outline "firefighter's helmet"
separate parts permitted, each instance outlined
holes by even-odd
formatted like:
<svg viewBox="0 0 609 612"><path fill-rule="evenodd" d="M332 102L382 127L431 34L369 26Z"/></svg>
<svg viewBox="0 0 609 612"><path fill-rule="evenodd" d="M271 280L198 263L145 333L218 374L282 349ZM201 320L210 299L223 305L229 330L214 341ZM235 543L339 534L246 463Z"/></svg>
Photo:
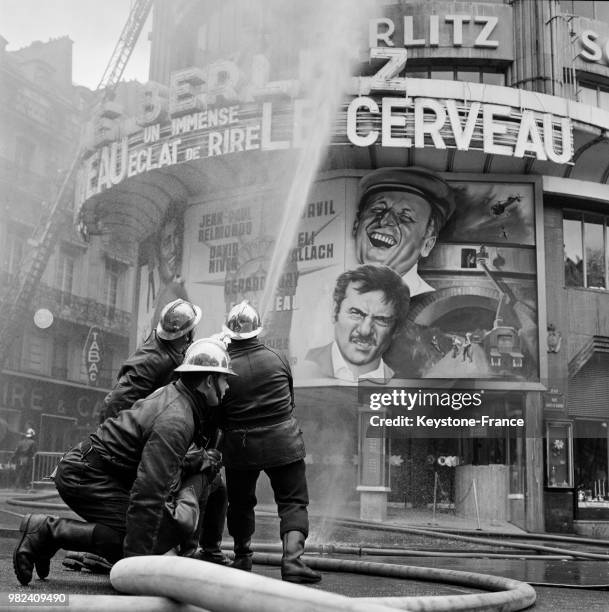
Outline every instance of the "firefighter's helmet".
<svg viewBox="0 0 609 612"><path fill-rule="evenodd" d="M230 311L227 318L226 323L223 327L223 331L233 340L242 340L251 338L257 336L262 330L262 326L260 316L257 310L246 300L234 306Z"/></svg>
<svg viewBox="0 0 609 612"><path fill-rule="evenodd" d="M164 340L174 340L185 335L192 330L199 323L202 313L199 307L183 299L176 299L165 306L162 311L160 317L156 330L157 335Z"/></svg>
<svg viewBox="0 0 609 612"><path fill-rule="evenodd" d="M231 360L225 346L221 341L211 338L205 338L196 341L187 349L183 363L175 369L176 372L196 372L223 373L229 375L237 375L232 369L231 364Z"/></svg>

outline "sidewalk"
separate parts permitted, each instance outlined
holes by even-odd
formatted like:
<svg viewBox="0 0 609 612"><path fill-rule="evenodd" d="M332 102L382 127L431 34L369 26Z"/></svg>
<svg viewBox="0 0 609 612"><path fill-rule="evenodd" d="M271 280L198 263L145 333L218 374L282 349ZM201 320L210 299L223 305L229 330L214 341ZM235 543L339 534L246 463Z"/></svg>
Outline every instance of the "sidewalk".
<svg viewBox="0 0 609 612"><path fill-rule="evenodd" d="M338 509L334 508L328 509L314 502L308 507L313 525L325 523L334 519L355 521L363 527L412 527L422 529L431 529L435 528L478 531L477 517L466 517L457 515L451 510L437 510L434 517L432 509L406 508L401 504L388 504L387 519L381 523L372 521L359 521L359 504L349 504ZM63 504L58 496L38 501L37 498L46 493L53 494L53 489L29 491L11 489L0 489L0 530L8 531L17 530L22 516L29 512L50 513L73 517L75 515L66 507L55 508L55 504ZM526 532L509 522L493 520L480 520L480 530L489 532L521 534ZM257 515L269 517L277 517L276 505L271 504L258 504L256 508ZM40 508L9 504L8 500L17 501L16 498L42 504Z"/></svg>

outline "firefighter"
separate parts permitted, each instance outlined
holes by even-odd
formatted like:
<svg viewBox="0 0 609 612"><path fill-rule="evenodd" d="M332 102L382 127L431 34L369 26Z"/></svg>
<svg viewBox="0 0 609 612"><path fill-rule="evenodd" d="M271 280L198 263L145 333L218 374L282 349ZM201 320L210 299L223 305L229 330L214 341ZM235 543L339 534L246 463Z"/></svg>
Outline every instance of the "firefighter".
<svg viewBox="0 0 609 612"><path fill-rule="evenodd" d="M139 399L146 397L157 389L169 383L174 377L175 368L182 363L185 352L192 342L194 331L200 321L202 313L199 307L183 299L177 299L164 306L156 328L147 339L124 363L119 370L115 386L104 399L104 410L100 420L117 415L121 410L128 409ZM221 512L216 518L209 516L205 523L208 530L208 538L214 541L221 540L226 516L226 487L218 473L211 492L204 490L201 504L203 511L207 501L211 512ZM84 553L68 552L62 564L69 569L79 571L84 568L95 573L107 573L111 567L106 561ZM209 557L216 562L228 563L228 561L214 545L209 551Z"/></svg>
<svg viewBox="0 0 609 612"><path fill-rule="evenodd" d="M127 359L118 372L117 381L113 388L104 399L104 418L116 416L121 410L130 408L137 400L145 397L160 387L169 383L172 379L175 368L182 363L185 351L192 342L194 330L201 318L201 308L182 299L178 299L171 302L164 307L158 324L144 343Z"/></svg>
<svg viewBox="0 0 609 612"><path fill-rule="evenodd" d="M228 377L234 375L230 358L223 344L215 339L203 339L192 344L180 366L176 368L178 380L157 390L145 399L138 400L132 408L104 421L95 432L64 456L58 466L55 481L58 492L66 504L86 522L38 514L26 514L20 525L21 536L13 555L13 565L19 582L26 586L31 580L34 567L40 578L48 576L51 559L59 548L93 553L114 562L123 557L164 553L190 540L197 526L204 471L219 469L218 463L200 447L204 436L214 436L211 424L217 421L217 411L228 388ZM184 469L185 455L193 442L200 450L200 461L191 463L191 473Z"/></svg>
<svg viewBox="0 0 609 612"><path fill-rule="evenodd" d="M15 484L16 488L21 488L26 489L31 482L33 461L37 446L35 440L36 433L34 429L28 427L23 439L19 441L13 454L12 459L16 466Z"/></svg>
<svg viewBox="0 0 609 612"><path fill-rule="evenodd" d="M307 507L309 502L304 461L305 449L301 431L294 415L294 396L291 369L285 358L259 341L258 336L262 329L259 313L245 300L230 310L223 332L231 339L228 349L237 378L231 381L231 390L224 405L223 418L224 440L223 451L229 503L227 515L228 530L234 541L235 558L232 567L248 571L252 569L251 539L255 529L256 482L262 470L268 475L277 503L283 549L281 572L282 580L299 583L311 583L321 581L321 575L307 567L301 559L309 527Z"/></svg>
<svg viewBox="0 0 609 612"><path fill-rule="evenodd" d="M194 331L201 318L201 308L183 299L177 299L164 306L157 326L145 343L130 356L119 371L116 385L104 400L106 416L116 416L120 410L130 408L135 401L148 395L158 388L167 384L173 379L175 368L182 363L185 350L192 342ZM187 550L182 554L221 564L228 564L228 560L222 553L219 545L221 541L225 523L227 500L225 484L219 472L208 490L204 490L201 502L202 518L201 550ZM94 564L87 563L88 559L80 555L68 554L64 564L71 569L80 569L82 565L91 570L99 569ZM101 566L101 571L108 571Z"/></svg>

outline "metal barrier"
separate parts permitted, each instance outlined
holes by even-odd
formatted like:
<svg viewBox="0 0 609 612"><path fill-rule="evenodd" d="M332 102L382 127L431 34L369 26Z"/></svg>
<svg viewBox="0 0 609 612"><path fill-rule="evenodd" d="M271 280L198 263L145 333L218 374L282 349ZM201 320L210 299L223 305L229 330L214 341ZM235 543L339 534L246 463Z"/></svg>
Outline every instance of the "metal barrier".
<svg viewBox="0 0 609 612"><path fill-rule="evenodd" d="M49 482L49 477L59 462L64 453L60 452L38 452L34 454L32 469L32 487L34 482Z"/></svg>
<svg viewBox="0 0 609 612"><path fill-rule="evenodd" d="M0 488L9 488L14 486L15 476L16 472L14 463L12 459L14 451L6 450L0 450Z"/></svg>

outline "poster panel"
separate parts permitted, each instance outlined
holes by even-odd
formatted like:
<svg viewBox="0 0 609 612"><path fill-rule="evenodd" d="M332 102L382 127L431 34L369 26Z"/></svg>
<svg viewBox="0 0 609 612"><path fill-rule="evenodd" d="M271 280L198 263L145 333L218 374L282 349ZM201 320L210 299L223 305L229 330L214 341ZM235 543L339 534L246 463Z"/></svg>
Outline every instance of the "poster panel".
<svg viewBox="0 0 609 612"><path fill-rule="evenodd" d="M183 252L184 230L183 207L177 202L171 202L157 231L140 244L139 257L140 270L138 275L139 281L137 321L137 342L138 346L148 337L157 324L163 307L170 302L178 298L189 299L185 286L183 271Z"/></svg>
<svg viewBox="0 0 609 612"><path fill-rule="evenodd" d="M409 187L373 188L371 197L360 197L372 173L319 180L312 187L301 217L289 253L276 253L275 246L283 195L271 188L228 193L227 197L196 203L186 208L184 222L183 293L203 308L203 319L197 331L198 338L219 332L229 309L244 298L260 306L271 261L279 256L285 262L264 320L263 341L290 359L297 386L352 385L367 380L394 385L405 379L464 379L535 382L539 380L537 272L537 231L535 217L535 184L530 178L490 180L481 177L447 182L440 176L424 168L425 180L439 180L447 185L454 203L430 225L432 207ZM142 284L139 304L150 304L150 287Z"/></svg>

